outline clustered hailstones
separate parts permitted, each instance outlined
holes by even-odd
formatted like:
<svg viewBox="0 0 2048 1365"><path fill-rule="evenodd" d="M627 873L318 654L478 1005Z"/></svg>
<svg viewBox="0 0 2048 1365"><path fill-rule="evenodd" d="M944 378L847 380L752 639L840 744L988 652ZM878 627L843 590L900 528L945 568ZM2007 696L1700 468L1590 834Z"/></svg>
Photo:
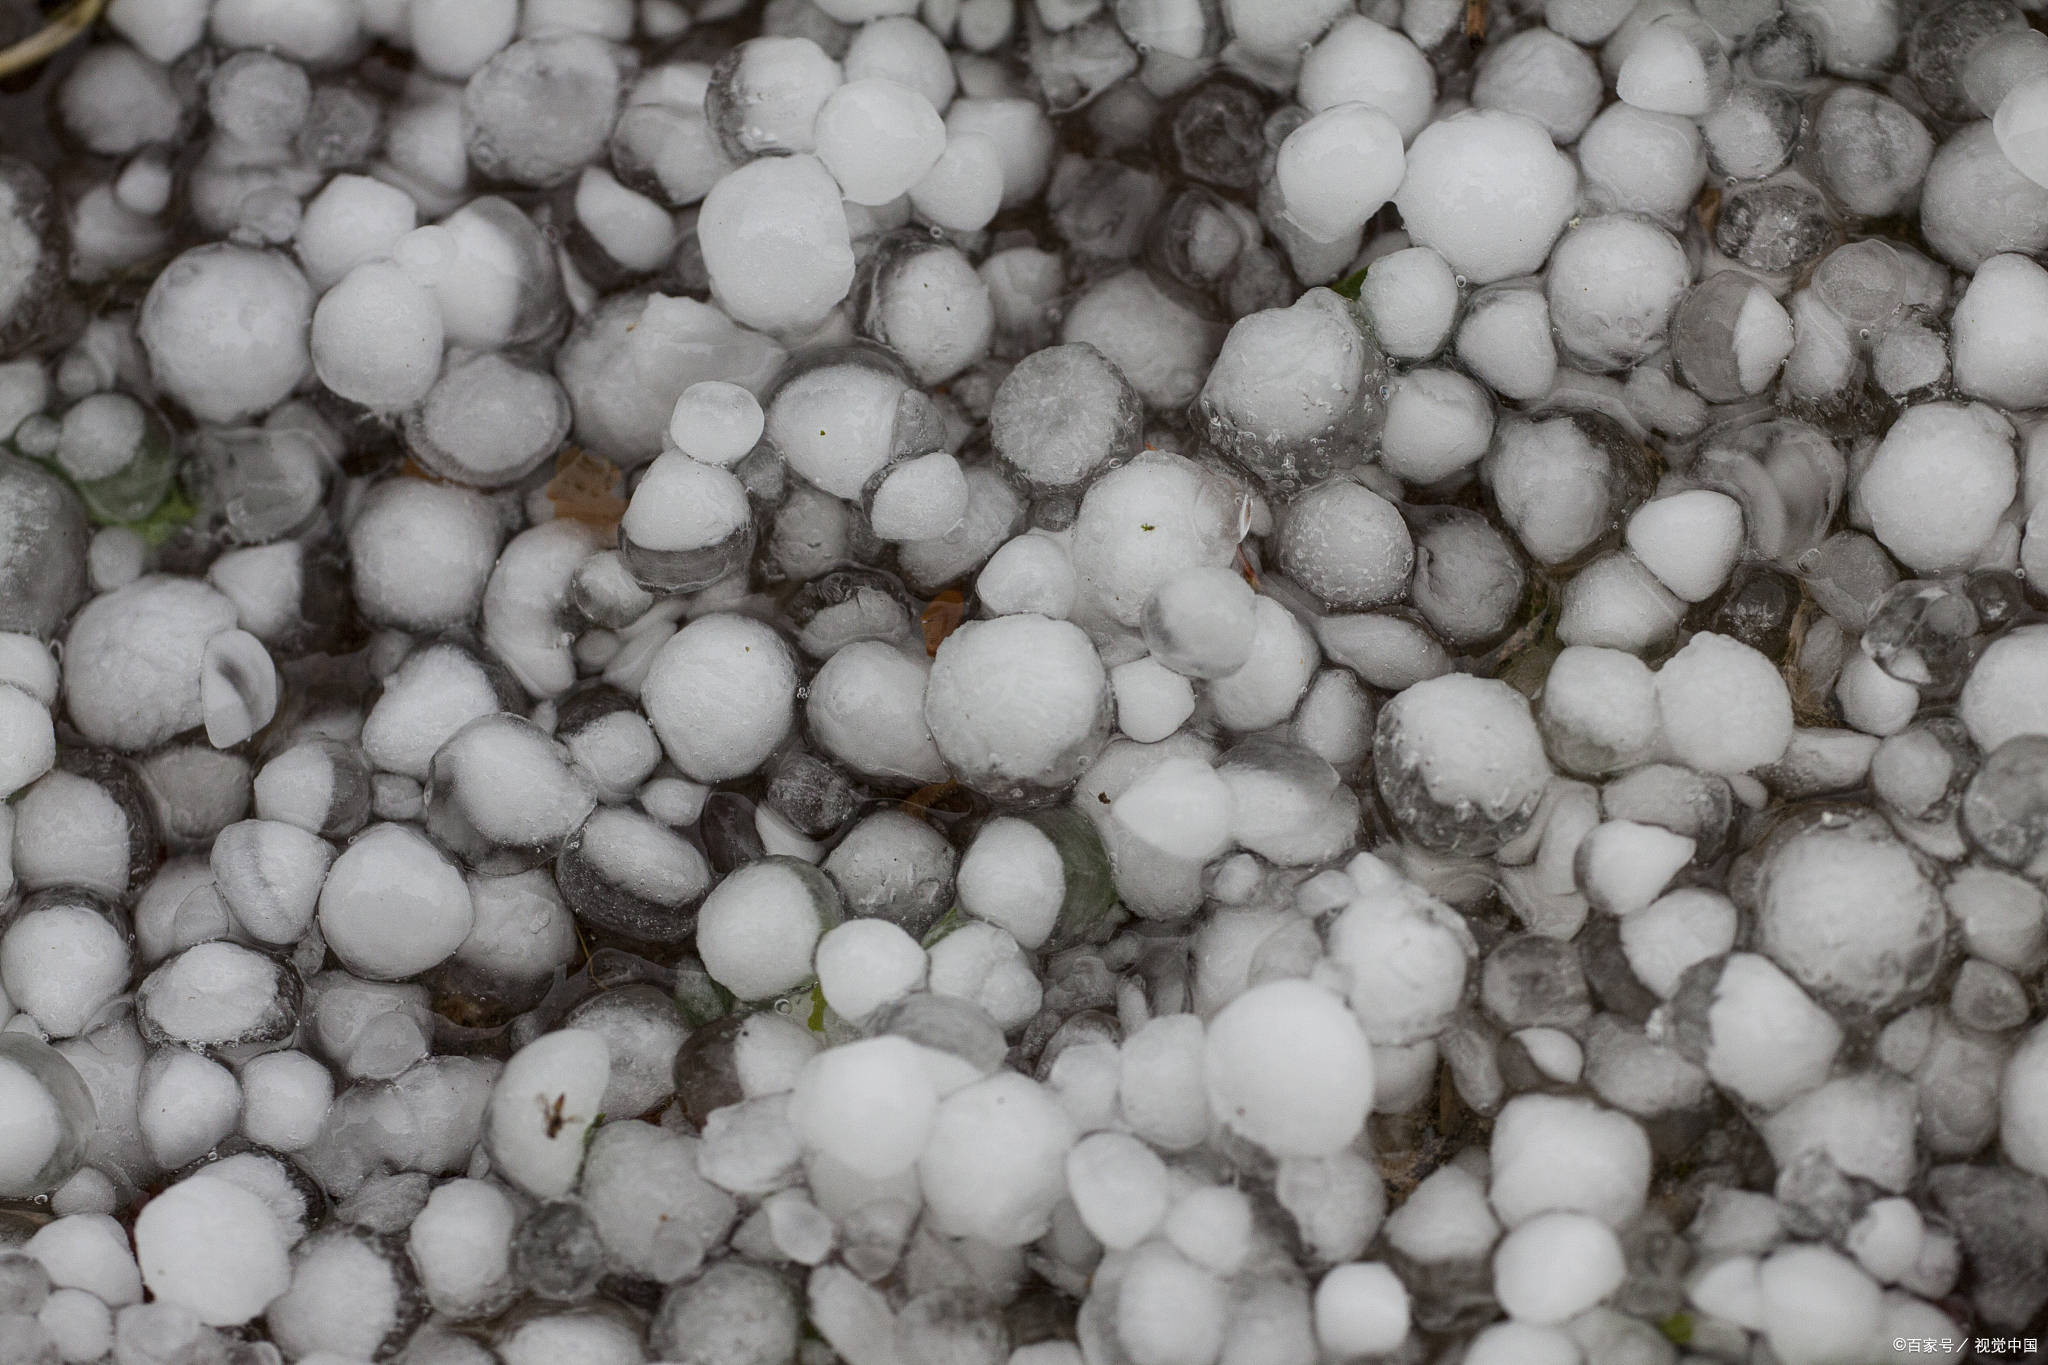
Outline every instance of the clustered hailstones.
<svg viewBox="0 0 2048 1365"><path fill-rule="evenodd" d="M120 0L0 104L0 1365L1766 1365L2027 1354L2048 1324L2048 32L2015 0Z"/></svg>

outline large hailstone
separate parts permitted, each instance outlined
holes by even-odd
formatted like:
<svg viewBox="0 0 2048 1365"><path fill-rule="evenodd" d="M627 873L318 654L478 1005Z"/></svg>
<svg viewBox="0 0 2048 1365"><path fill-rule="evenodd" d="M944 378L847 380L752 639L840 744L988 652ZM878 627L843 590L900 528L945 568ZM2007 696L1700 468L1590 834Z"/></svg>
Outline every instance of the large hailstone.
<svg viewBox="0 0 2048 1365"><path fill-rule="evenodd" d="M1407 151L1407 174L1394 200L1414 243L1435 248L1466 280L1483 285L1538 270L1576 207L1578 176L1570 158L1558 150L1542 126L1521 115L1499 111L1468 110L1423 129Z"/></svg>

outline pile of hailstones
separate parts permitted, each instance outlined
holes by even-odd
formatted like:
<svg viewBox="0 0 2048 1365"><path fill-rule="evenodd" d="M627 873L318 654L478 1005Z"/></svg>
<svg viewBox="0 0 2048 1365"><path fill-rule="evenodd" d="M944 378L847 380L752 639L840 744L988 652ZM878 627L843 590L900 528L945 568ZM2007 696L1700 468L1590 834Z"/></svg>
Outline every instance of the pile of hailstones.
<svg viewBox="0 0 2048 1365"><path fill-rule="evenodd" d="M0 897L0 1362L472 1365L1334 1365L1366 1358L1492 1365L1859 1364L2040 1332L2048 1292L2048 635L2033 588L2048 572L2048 243L2048 40L2007 0L1908 9L1860 0L1562 0L1514 15L1457 1L931 0L113 0L105 28L49 82L64 171L0 167Z"/></svg>

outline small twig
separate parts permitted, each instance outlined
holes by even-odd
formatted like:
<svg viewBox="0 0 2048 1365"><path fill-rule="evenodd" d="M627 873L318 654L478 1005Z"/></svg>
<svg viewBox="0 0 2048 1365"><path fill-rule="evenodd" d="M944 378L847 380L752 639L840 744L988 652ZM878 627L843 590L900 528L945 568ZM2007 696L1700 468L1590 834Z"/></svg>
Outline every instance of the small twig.
<svg viewBox="0 0 2048 1365"><path fill-rule="evenodd" d="M107 0L74 0L52 16L40 30L0 51L0 78L11 76L41 63L86 31L98 18Z"/></svg>

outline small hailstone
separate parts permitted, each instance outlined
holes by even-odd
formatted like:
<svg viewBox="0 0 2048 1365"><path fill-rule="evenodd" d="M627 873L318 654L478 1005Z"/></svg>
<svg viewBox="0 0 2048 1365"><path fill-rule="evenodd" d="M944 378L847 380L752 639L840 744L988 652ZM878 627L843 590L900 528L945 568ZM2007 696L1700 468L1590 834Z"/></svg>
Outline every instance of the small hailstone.
<svg viewBox="0 0 2048 1365"><path fill-rule="evenodd" d="M263 643L245 630L226 630L213 635L206 643L200 682L201 703L208 740L215 748L226 749L238 745L269 724L277 710L279 684L275 666Z"/></svg>
<svg viewBox="0 0 2048 1365"><path fill-rule="evenodd" d="M1061 620L1073 610L1077 587L1072 561L1061 544L1049 536L1026 533L1004 543L986 563L975 581L975 596L988 615L1031 613Z"/></svg>
<svg viewBox="0 0 2048 1365"><path fill-rule="evenodd" d="M1186 676L1168 667L1151 655L1119 665L1110 671L1118 728L1125 736L1143 743L1159 742L1174 734L1195 710L1196 701L1193 686Z"/></svg>
<svg viewBox="0 0 2048 1365"><path fill-rule="evenodd" d="M2048 733L2048 649L2048 629L2030 626L2013 630L1991 641L1980 655L1963 689L1958 710L1973 742L1987 755L2015 736Z"/></svg>
<svg viewBox="0 0 2048 1365"><path fill-rule="evenodd" d="M745 458L760 441L766 419L754 393L740 385L720 380L703 380L688 386L677 400L668 425L668 438L691 459L728 468Z"/></svg>
<svg viewBox="0 0 2048 1365"><path fill-rule="evenodd" d="M2000 1088L2000 1137L2005 1155L2015 1164L2038 1175L2048 1175L2048 1026L2037 1025L2023 1040L2006 1065Z"/></svg>
<svg viewBox="0 0 2048 1365"><path fill-rule="evenodd" d="M1426 247L1412 247L1380 257L1368 267L1359 298L1371 319L1375 334L1389 355L1403 359L1420 359L1435 354L1447 340L1459 303L1457 276L1441 255Z"/></svg>
<svg viewBox="0 0 2048 1365"><path fill-rule="evenodd" d="M1494 1292L1513 1320L1541 1325L1560 1325L1597 1303L1622 1285L1626 1270L1622 1247L1612 1228L1600 1220L1582 1213L1554 1212L1536 1215L1512 1230L1495 1249L1493 1259Z"/></svg>
<svg viewBox="0 0 2048 1365"><path fill-rule="evenodd" d="M767 331L801 331L813 326L846 296L853 282L854 260L838 184L817 157L801 154L758 158L723 177L705 198L698 220L699 239L714 295L737 322Z"/></svg>
<svg viewBox="0 0 2048 1365"><path fill-rule="evenodd" d="M0 800L10 797L49 771L57 757L55 733L48 705L21 688L0 683Z"/></svg>
<svg viewBox="0 0 2048 1365"><path fill-rule="evenodd" d="M2040 318L2048 306L2048 275L2027 256L2006 252L1981 263L1957 304L1951 320L1955 378L1963 392L2009 409L2029 409L2048 404L2048 332L2043 332Z"/></svg>
<svg viewBox="0 0 2048 1365"><path fill-rule="evenodd" d="M1692 861L1696 841L1654 825L1622 820L1606 821L1585 836L1579 847L1576 859L1580 887L1595 907L1619 915L1628 915L1648 907L1661 895L1672 879Z"/></svg>
<svg viewBox="0 0 2048 1365"><path fill-rule="evenodd" d="M1212 1122L1203 1067L1206 1032L1200 1017L1190 1014L1167 1014L1151 1019L1124 1040L1120 1050L1119 1105L1123 1120L1135 1134L1152 1145L1167 1151L1182 1151L1197 1146L1211 1134Z"/></svg>
<svg viewBox="0 0 2048 1365"><path fill-rule="evenodd" d="M1630 517L1625 537L1630 550L1674 595L1689 603L1704 601L1724 585L1743 549L1743 519L1740 505L1724 493L1696 488L1647 502Z"/></svg>
<svg viewBox="0 0 2048 1365"><path fill-rule="evenodd" d="M929 1141L918 1163L919 1182L934 1226L948 1236L975 1237L1003 1246L1021 1246L1045 1234L1054 1209L1066 1193L1065 1160L1078 1135L1063 1110L1036 1082L1013 1072L1002 1072L953 1092L941 1104Z"/></svg>
<svg viewBox="0 0 2048 1365"><path fill-rule="evenodd" d="M1695 117L1708 113L1716 101L1716 74L1689 26L1676 22L1652 22L1633 38L1616 77L1617 96L1634 107L1656 113ZM1718 65L1720 93L1725 93L1727 72L1725 58Z"/></svg>
<svg viewBox="0 0 2048 1365"><path fill-rule="evenodd" d="M1641 1210L1647 1194L1650 1172L1650 1150L1646 1135L1636 1120L1586 1099L1524 1094L1510 1101L1499 1113L1493 1135L1490 1196L1494 1211L1513 1228L1538 1215L1557 1210L1587 1213L1613 1226L1621 1226Z"/></svg>
<svg viewBox="0 0 2048 1365"><path fill-rule="evenodd" d="M883 1035L820 1052L797 1077L790 1115L807 1146L874 1180L884 1180L914 1167L930 1140L940 1100L919 1058L916 1045L896 1035Z"/></svg>
<svg viewBox="0 0 2048 1365"><path fill-rule="evenodd" d="M138 1099L138 1121L145 1146L160 1166L173 1169L201 1157L233 1131L243 1099L234 1075L218 1063L197 1054L169 1048L146 1069Z"/></svg>
<svg viewBox="0 0 2048 1365"><path fill-rule="evenodd" d="M406 826L382 823L366 831L336 859L321 890L318 921L330 947L352 970L371 979L394 980L417 974L446 960L465 941L475 917L469 891L456 867L426 839Z"/></svg>
<svg viewBox="0 0 2048 1365"><path fill-rule="evenodd" d="M470 620L478 610L499 550L500 528L495 510L481 495L469 489L417 479L395 478L378 485L366 496L347 534L354 597L366 616L381 624L422 632L437 631Z"/></svg>
<svg viewBox="0 0 2048 1365"><path fill-rule="evenodd" d="M496 1168L522 1189L541 1198L560 1197L572 1188L582 1161L585 1133L593 1124L610 1077L609 1051L602 1037L586 1030L564 1029L540 1037L513 1055L497 1078L487 1114L487 1140Z"/></svg>
<svg viewBox="0 0 2048 1365"><path fill-rule="evenodd" d="M1369 104L1345 103L1317 112L1287 135L1277 151L1274 173L1283 213L1311 237L1319 241L1334 241L1361 228L1400 188L1405 163L1402 132L1387 114Z"/></svg>
<svg viewBox="0 0 2048 1365"><path fill-rule="evenodd" d="M1759 1272L1764 1321L1763 1336L1775 1354L1790 1365L1859 1358L1876 1336L1883 1302L1880 1287L1851 1260L1822 1245L1798 1245L1779 1250L1764 1260Z"/></svg>
<svg viewBox="0 0 2048 1365"><path fill-rule="evenodd" d="M1067 892L1064 866L1058 848L1046 834L1029 821L1001 815L982 827L961 857L957 877L960 906L970 914L1008 930L1023 948L1035 952L1051 934Z"/></svg>
<svg viewBox="0 0 2048 1365"><path fill-rule="evenodd" d="M1253 988L1224 1008L1211 1023L1204 1047L1203 1072L1212 1111L1222 1124L1279 1156L1321 1156L1342 1148L1356 1136L1372 1103L1371 1054L1359 1022L1337 997L1304 981L1282 980Z"/></svg>
<svg viewBox="0 0 2048 1365"><path fill-rule="evenodd" d="M1682 762L1701 771L1727 774L1740 773L1778 760L1792 739L1793 719L1789 689L1776 667L1762 654L1730 637L1702 632L1657 670L1657 701L1670 751Z"/></svg>
<svg viewBox="0 0 2048 1365"><path fill-rule="evenodd" d="M1109 815L1145 845L1176 858L1205 863L1228 847L1231 841L1231 789L1209 764L1195 757L1167 758L1125 789L1111 804Z"/></svg>
<svg viewBox="0 0 2048 1365"><path fill-rule="evenodd" d="M1667 893L1624 919L1619 930L1622 949L1633 975L1659 997L1667 1000L1674 994L1685 971L1696 964L1727 953L1735 945L1739 916L1734 904L1716 891L1687 888Z"/></svg>
<svg viewBox="0 0 2048 1365"><path fill-rule="evenodd" d="M1412 142L1428 121L1436 100L1436 79L1427 58L1404 33L1358 14L1340 16L1302 58L1297 97L1306 108L1317 112L1350 101L1362 101L1384 110L1400 129L1404 140Z"/></svg>
<svg viewBox="0 0 2048 1365"><path fill-rule="evenodd" d="M334 1092L334 1080L326 1066L305 1053L293 1050L263 1054L242 1065L240 1074L242 1109L239 1123L241 1134L261 1145L288 1152L303 1149L318 1139Z"/></svg>
<svg viewBox="0 0 2048 1365"><path fill-rule="evenodd" d="M1998 104L1992 123L1998 146L2012 165L2035 184L2048 187L2048 74L2034 76L2013 87Z"/></svg>
<svg viewBox="0 0 2048 1365"><path fill-rule="evenodd" d="M786 736L792 723L796 687L795 664L788 647L769 626L747 617L714 613L694 620L660 646L640 690L645 709L669 757L686 776L706 782L738 777L757 768Z"/></svg>
<svg viewBox="0 0 2048 1365"><path fill-rule="evenodd" d="M943 151L908 192L912 206L926 219L937 226L955 231L975 231L987 225L1001 207L1004 195L1004 168L1001 146L992 138L977 131L956 129L948 131Z"/></svg>
<svg viewBox="0 0 2048 1365"><path fill-rule="evenodd" d="M1415 242L1435 248L1464 278L1487 284L1538 269L1574 210L1578 176L1569 158L1556 149L1543 127L1516 113L1471 110L1430 125L1414 138L1408 150L1407 175L1394 199Z"/></svg>
<svg viewBox="0 0 2048 1365"><path fill-rule="evenodd" d="M1170 1194L1170 1175L1165 1165L1149 1146L1128 1134L1106 1130L1086 1136L1066 1154L1065 1173L1068 1193L1088 1231L1112 1251L1129 1249L1148 1238L1166 1217Z"/></svg>
<svg viewBox="0 0 2048 1365"><path fill-rule="evenodd" d="M1718 973L1707 1009L1706 1069L1715 1082L1761 1110L1774 1108L1817 1086L1826 1077L1844 1040L1840 1025L1771 960L1750 952L1730 954Z"/></svg>
<svg viewBox="0 0 2048 1365"><path fill-rule="evenodd" d="M851 80L831 91L819 109L814 127L817 156L838 181L847 201L862 205L884 205L913 189L934 167L949 144L944 123L923 93L890 80L871 77Z"/></svg>
<svg viewBox="0 0 2048 1365"><path fill-rule="evenodd" d="M1910 407L1887 432L1870 461L1858 489L1875 537L1909 568L1927 575L1968 567L1990 539L2017 488L2012 423L1985 404L1931 403Z"/></svg>
<svg viewBox="0 0 2048 1365"><path fill-rule="evenodd" d="M947 451L933 451L900 464L885 474L873 493L869 510L870 525L876 536L887 541L930 540L944 535L960 524L969 504L969 488L958 461Z"/></svg>
<svg viewBox="0 0 2048 1365"><path fill-rule="evenodd" d="M291 1285L291 1269L277 1221L260 1197L228 1182L201 1173L171 1186L144 1206L135 1223L134 1241L143 1279L155 1299L185 1307L211 1326L235 1326L252 1320Z"/></svg>
<svg viewBox="0 0 2048 1365"><path fill-rule="evenodd" d="M1538 288L1516 282L1477 293L1458 327L1454 345L1458 358L1489 387L1501 395L1517 401L1532 402L1546 396L1556 382L1558 364L1553 323L1545 297Z"/></svg>
<svg viewBox="0 0 2048 1365"><path fill-rule="evenodd" d="M780 857L754 862L727 875L698 908L697 948L711 977L743 1000L761 1000L795 989L812 976L814 953L821 936L840 918L840 897L825 875L792 858Z"/></svg>
<svg viewBox="0 0 2048 1365"><path fill-rule="evenodd" d="M956 997L973 1003L1006 1031L1018 1027L1035 1015L1043 1002L1043 988L1028 957L1008 931L988 922L974 921L961 926L938 941L929 952L929 988L935 995Z"/></svg>
<svg viewBox="0 0 2048 1365"><path fill-rule="evenodd" d="M310 336L312 363L323 384L341 396L382 412L411 408L426 396L439 372L444 335L442 318L432 292L414 281L401 267L386 259L359 264L323 296L313 312Z"/></svg>
<svg viewBox="0 0 2048 1365"><path fill-rule="evenodd" d="M441 1312L462 1316L512 1295L513 1287L509 1282L509 1250L520 1212L511 1195L499 1184L475 1179L454 1179L435 1188L407 1231L407 1256L419 1275L428 1303Z"/></svg>
<svg viewBox="0 0 2048 1365"><path fill-rule="evenodd" d="M71 621L65 640L64 697L72 721L88 741L126 750L147 750L204 720L201 692L206 644L216 633L236 627L236 612L229 599L196 580L151 575L86 604Z"/></svg>
<svg viewBox="0 0 2048 1365"><path fill-rule="evenodd" d="M815 961L816 973L827 1004L843 1018L858 1025L881 1008L922 985L928 964L924 949L902 928L883 919L852 919L828 931L819 941Z"/></svg>

